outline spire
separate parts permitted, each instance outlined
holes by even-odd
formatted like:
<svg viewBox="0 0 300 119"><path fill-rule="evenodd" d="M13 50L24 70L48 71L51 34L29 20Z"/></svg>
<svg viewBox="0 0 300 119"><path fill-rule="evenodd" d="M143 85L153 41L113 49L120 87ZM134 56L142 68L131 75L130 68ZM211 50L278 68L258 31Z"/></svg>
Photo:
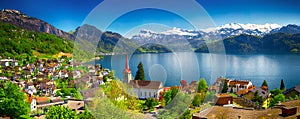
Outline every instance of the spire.
<svg viewBox="0 0 300 119"><path fill-rule="evenodd" d="M125 70L130 71L129 65L128 62L128 52L126 55L126 61Z"/></svg>

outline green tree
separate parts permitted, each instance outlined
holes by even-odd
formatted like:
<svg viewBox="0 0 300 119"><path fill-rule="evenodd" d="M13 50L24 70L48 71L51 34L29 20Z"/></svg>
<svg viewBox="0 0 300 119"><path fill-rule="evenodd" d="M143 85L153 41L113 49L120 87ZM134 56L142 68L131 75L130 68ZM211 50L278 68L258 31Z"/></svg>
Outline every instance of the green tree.
<svg viewBox="0 0 300 119"><path fill-rule="evenodd" d="M253 98L251 100L258 103L260 105L262 105L264 100L263 100L262 96L259 95L258 91L255 91Z"/></svg>
<svg viewBox="0 0 300 119"><path fill-rule="evenodd" d="M14 118L18 118L21 116L28 116L28 115L30 111L29 105L26 101L27 97L26 96L17 85L12 83L9 81L5 82L0 82L0 115L4 115L9 116Z"/></svg>
<svg viewBox="0 0 300 119"><path fill-rule="evenodd" d="M202 100L200 94L196 94L192 102L193 107L194 106L198 106L196 107L200 106L201 102L202 104Z"/></svg>
<svg viewBox="0 0 300 119"><path fill-rule="evenodd" d="M78 117L75 111L74 112L71 108L64 106L52 106L52 108L51 106L46 114L46 118L49 119L78 119Z"/></svg>
<svg viewBox="0 0 300 119"><path fill-rule="evenodd" d="M146 80L145 77L144 70L142 62L141 61L138 65L137 69L138 67L138 69L136 73L135 80Z"/></svg>
<svg viewBox="0 0 300 119"><path fill-rule="evenodd" d="M276 88L270 91L271 95L272 99L273 98L277 95L282 94L282 91L280 89Z"/></svg>
<svg viewBox="0 0 300 119"><path fill-rule="evenodd" d="M271 99L270 103L270 107L272 107L279 103L280 102L284 102L286 100L284 95L283 94L279 94L275 96L273 96L275 97Z"/></svg>
<svg viewBox="0 0 300 119"><path fill-rule="evenodd" d="M178 118L181 119L191 119L192 118L192 114L190 110L188 109Z"/></svg>
<svg viewBox="0 0 300 119"><path fill-rule="evenodd" d="M191 100L189 95L187 94L181 93L183 92L178 92L178 94L176 96L170 104L166 106L164 110L161 110L157 113L159 113L157 117L159 119L172 119L179 118L188 108L191 103Z"/></svg>
<svg viewBox="0 0 300 119"><path fill-rule="evenodd" d="M223 85L222 88L221 93L227 93L228 89L228 87L225 79L224 78L221 84Z"/></svg>
<svg viewBox="0 0 300 119"><path fill-rule="evenodd" d="M267 80L264 80L262 86L267 86L268 88L268 85L266 81Z"/></svg>
<svg viewBox="0 0 300 119"><path fill-rule="evenodd" d="M154 106L158 105L158 103L157 99L153 98L148 98L143 105L144 106L148 108L149 109L154 109Z"/></svg>
<svg viewBox="0 0 300 119"><path fill-rule="evenodd" d="M208 86L205 79L203 78L201 78L198 84L197 92L200 93L206 93L208 88Z"/></svg>
<svg viewBox="0 0 300 119"><path fill-rule="evenodd" d="M285 91L285 87L283 79L281 81L280 89L281 91Z"/></svg>
<svg viewBox="0 0 300 119"><path fill-rule="evenodd" d="M78 119L95 119L95 118L91 113L90 111L86 109L87 110L83 110L85 111L83 112L78 115Z"/></svg>

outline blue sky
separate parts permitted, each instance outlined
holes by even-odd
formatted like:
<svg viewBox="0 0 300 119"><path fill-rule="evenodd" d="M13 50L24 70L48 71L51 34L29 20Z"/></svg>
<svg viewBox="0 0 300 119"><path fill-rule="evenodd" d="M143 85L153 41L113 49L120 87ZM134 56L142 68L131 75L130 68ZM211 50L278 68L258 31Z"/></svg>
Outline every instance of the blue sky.
<svg viewBox="0 0 300 119"><path fill-rule="evenodd" d="M300 0L196 0L207 12L217 26L229 23L252 23L256 24L275 23L282 25L293 24L300 24ZM19 10L30 16L42 19L60 29L67 31L73 30L74 29L82 24L86 17L96 6L102 2L101 0L0 0L0 8L2 9L6 8ZM123 34L132 27L148 23L154 23L163 24L172 27L178 27L187 29L191 29L191 25L182 18L172 13L160 10L152 9L145 9L131 12L124 15L112 24L108 30L111 30ZM105 15L103 15L103 19L97 19L97 22L101 23L105 19ZM189 13L192 15L197 15L196 10L195 13ZM115 6L112 3L112 8ZM178 6L171 6L176 8ZM118 3L114 4L118 6Z"/></svg>

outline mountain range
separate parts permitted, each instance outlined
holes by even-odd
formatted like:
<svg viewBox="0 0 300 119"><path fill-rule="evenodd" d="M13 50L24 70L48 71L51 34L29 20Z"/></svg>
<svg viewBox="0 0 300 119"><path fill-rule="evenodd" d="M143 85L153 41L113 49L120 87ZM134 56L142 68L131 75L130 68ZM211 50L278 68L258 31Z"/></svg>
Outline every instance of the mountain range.
<svg viewBox="0 0 300 119"><path fill-rule="evenodd" d="M223 41L225 45L231 47L232 52L246 52L259 52L259 50L250 50L251 48L240 50L236 46L245 45L257 42L261 40L265 40L265 37L272 38L270 44L283 37L290 39L293 38L289 44L289 48L281 51L292 51L291 47L295 50L299 49L295 43L298 43L297 36L300 32L300 26L294 25L281 26L277 24L271 24L267 23L262 25L252 24L248 24L232 23L213 28L202 29L199 31L182 29L174 27L174 28L161 32L156 32L148 30L142 30L137 34L132 36L132 38L127 38L117 33L109 31L102 31L93 26L86 24L75 29L73 33L69 33L56 28L50 24L40 19L28 16L20 11L5 9L1 11L0 18L1 22L10 24L32 32L52 34L64 39L79 41L86 46L94 47L100 52L109 53L114 51L116 46L119 45L117 51L130 50L138 49L137 52L168 52L173 49L176 48L180 50L186 50L187 45L191 45L193 50L197 49L198 52L205 52L206 41L210 40L211 43ZM261 47L254 47L251 49L259 48ZM232 41L239 41L237 42L230 42ZM182 41L188 41L187 43ZM287 42L286 40L281 42Z"/></svg>
<svg viewBox="0 0 300 119"><path fill-rule="evenodd" d="M132 37L132 40L134 40L138 42L149 41L147 40L152 40L171 39L169 38L178 39L193 39L197 40L203 39L201 40L210 39L222 39L243 34L258 36L263 36L270 33L282 32L285 33L298 33L300 30L299 31L299 26L295 25L279 26L281 25L275 24L271 24L267 23L262 25L254 24L247 24L233 23L229 23L231 24L226 24L218 27L212 28L202 29L198 31L192 30L188 30L174 27L174 28L161 32L156 32L144 29L142 30L137 34Z"/></svg>

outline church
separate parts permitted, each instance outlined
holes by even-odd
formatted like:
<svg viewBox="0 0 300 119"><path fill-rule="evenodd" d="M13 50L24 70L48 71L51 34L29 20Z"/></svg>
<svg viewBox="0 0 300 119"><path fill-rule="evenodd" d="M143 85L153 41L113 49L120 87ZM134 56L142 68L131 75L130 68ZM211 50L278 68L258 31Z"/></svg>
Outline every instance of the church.
<svg viewBox="0 0 300 119"><path fill-rule="evenodd" d="M140 99L155 98L159 98L160 95L159 95L162 90L163 92L163 85L161 81L149 81L137 80L133 80L133 77L131 71L129 67L128 60L128 54L126 55L126 59L125 68L123 74L123 83L128 85L131 88L133 88L133 90L136 95Z"/></svg>

